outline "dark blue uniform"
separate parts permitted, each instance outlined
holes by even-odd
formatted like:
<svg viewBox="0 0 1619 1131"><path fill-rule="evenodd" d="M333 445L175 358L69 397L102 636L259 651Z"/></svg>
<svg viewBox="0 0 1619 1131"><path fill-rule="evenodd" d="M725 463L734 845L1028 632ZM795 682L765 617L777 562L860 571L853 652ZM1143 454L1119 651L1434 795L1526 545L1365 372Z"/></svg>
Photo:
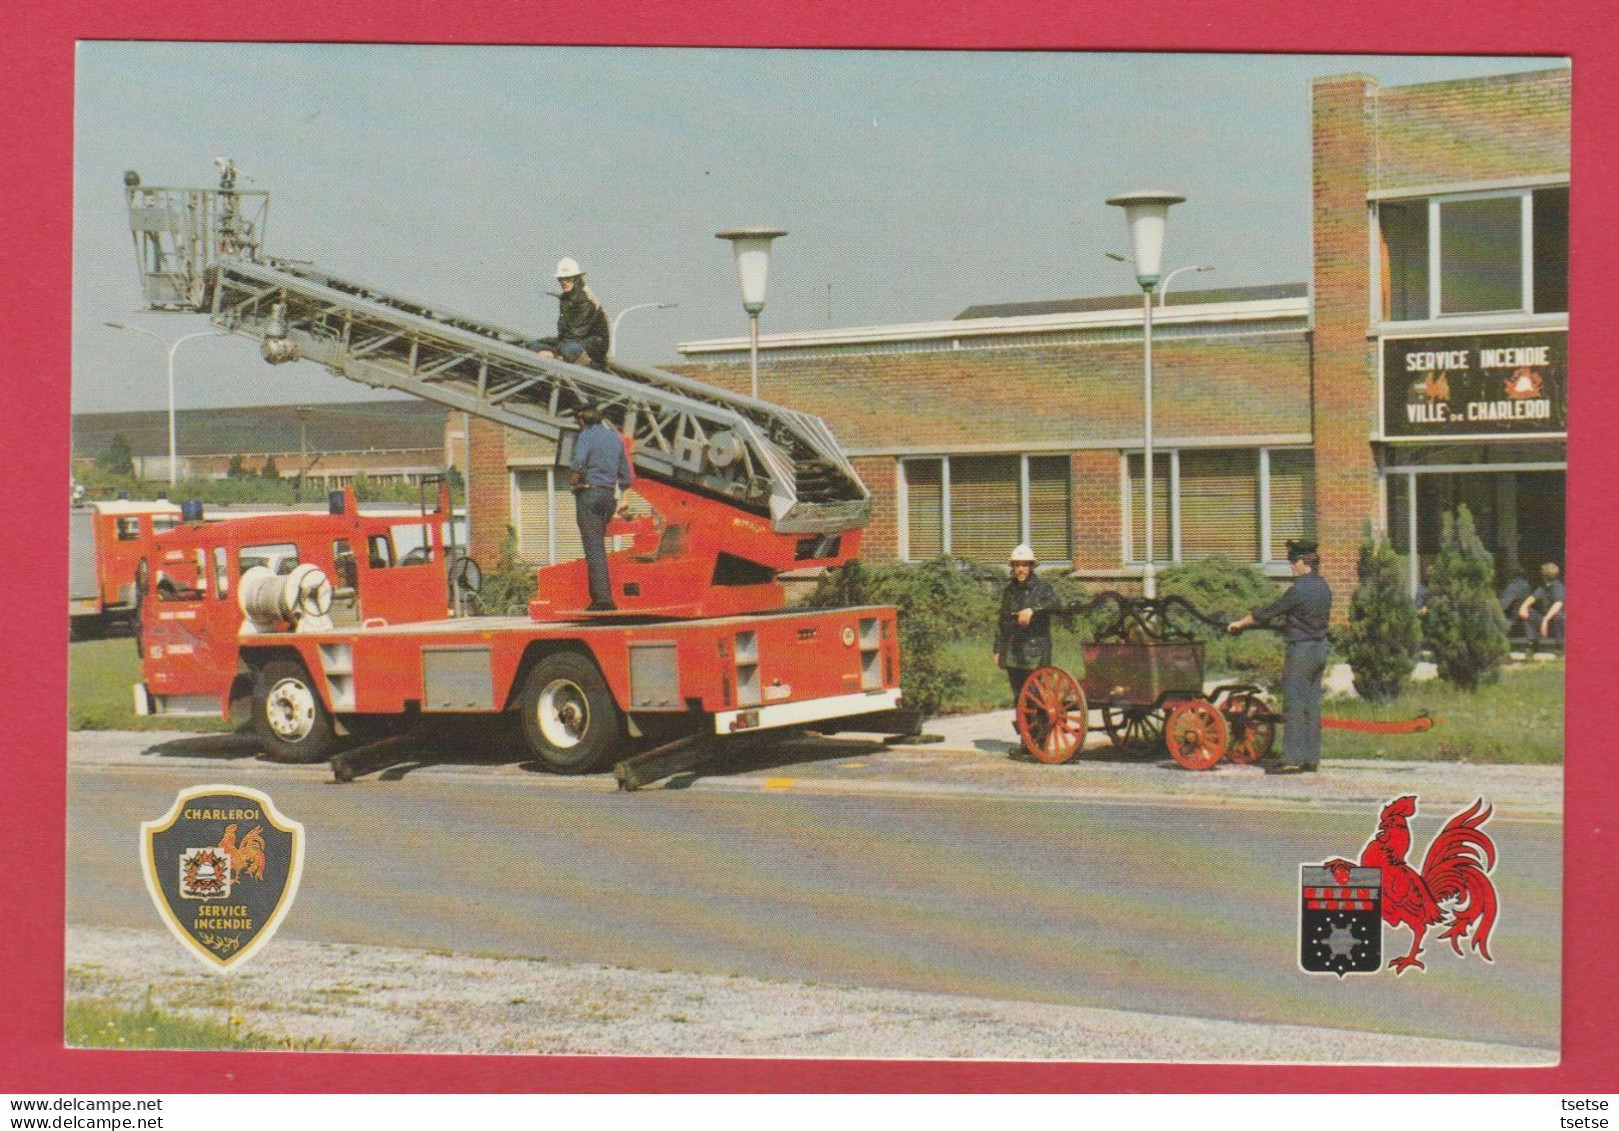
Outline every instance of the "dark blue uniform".
<svg viewBox="0 0 1619 1131"><path fill-rule="evenodd" d="M1331 589L1317 571L1300 575L1278 600L1251 613L1255 622L1263 624L1280 619L1282 636L1287 645L1282 682L1284 710L1283 759L1286 764L1315 766L1320 762L1322 681L1329 650L1327 631L1332 602Z"/></svg>
<svg viewBox="0 0 1619 1131"><path fill-rule="evenodd" d="M598 421L582 431L576 443L571 466L575 473L576 518L583 544L592 610L611 609L614 605L605 549L605 530L616 509L617 489L626 489L634 483L634 476L622 435Z"/></svg>
<svg viewBox="0 0 1619 1131"><path fill-rule="evenodd" d="M998 617L995 650L1007 675L1015 706L1024 681L1033 670L1051 664L1052 650L1050 611L1060 605L1051 585L1032 573L1026 582L1011 581L1003 591ZM1032 609L1034 614L1028 626L1017 624L1017 613L1025 608Z"/></svg>

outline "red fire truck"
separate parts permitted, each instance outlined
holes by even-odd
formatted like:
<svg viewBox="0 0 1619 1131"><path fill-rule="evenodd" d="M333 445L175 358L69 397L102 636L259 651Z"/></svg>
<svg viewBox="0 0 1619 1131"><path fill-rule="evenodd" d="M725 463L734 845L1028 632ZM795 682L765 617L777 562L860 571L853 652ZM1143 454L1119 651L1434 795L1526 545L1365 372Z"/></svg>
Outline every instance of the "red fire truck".
<svg viewBox="0 0 1619 1131"><path fill-rule="evenodd" d="M399 521L359 515L350 497L330 514L185 524L159 538L142 619L143 675L136 706L151 712L226 711L233 698L250 692L255 725L272 759L320 761L346 739L410 717L518 713L535 756L557 772L587 772L628 754L628 742L746 734L786 727L913 734L920 720L902 703L896 611L887 607L811 610L786 608L783 571L842 565L857 555L870 495L820 419L662 371L608 362L601 370L538 355L522 334L333 276L303 261L265 259L259 251L267 193L237 191L228 163L219 190L147 188L133 172L124 178L144 293L152 309L207 311L217 324L260 341L260 354L273 364L309 359L371 386L398 389L548 440L565 466L585 408L605 409L626 432L647 513L608 528L627 545L608 556L617 610L590 613L582 559L540 568L528 616L464 616L455 611L476 570L450 561L436 520L405 523L428 530L415 555L399 555Z"/></svg>
<svg viewBox="0 0 1619 1131"><path fill-rule="evenodd" d="M136 501L120 500L79 502L70 509L69 615L72 631L75 636L123 625L134 614L138 563L150 555L154 535L179 523L181 508L167 501Z"/></svg>

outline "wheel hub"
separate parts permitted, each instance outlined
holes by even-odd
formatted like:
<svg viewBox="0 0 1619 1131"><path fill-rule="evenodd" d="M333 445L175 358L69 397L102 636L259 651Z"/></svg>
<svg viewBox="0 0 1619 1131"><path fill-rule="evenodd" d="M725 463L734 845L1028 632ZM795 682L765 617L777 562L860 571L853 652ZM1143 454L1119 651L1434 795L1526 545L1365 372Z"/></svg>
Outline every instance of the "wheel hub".
<svg viewBox="0 0 1619 1131"><path fill-rule="evenodd" d="M273 732L284 741L298 741L308 736L314 724L315 716L314 696L308 687L299 681L287 679L276 684L267 697L266 708L266 719Z"/></svg>

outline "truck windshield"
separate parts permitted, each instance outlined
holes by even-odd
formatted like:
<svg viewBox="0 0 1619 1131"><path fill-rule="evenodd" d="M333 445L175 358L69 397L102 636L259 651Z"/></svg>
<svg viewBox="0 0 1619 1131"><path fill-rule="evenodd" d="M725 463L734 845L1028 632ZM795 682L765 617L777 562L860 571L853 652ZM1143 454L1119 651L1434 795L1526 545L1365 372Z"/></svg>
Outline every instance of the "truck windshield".
<svg viewBox="0 0 1619 1131"><path fill-rule="evenodd" d="M255 566L264 566L277 575L287 575L300 563L296 545L289 543L282 543L242 547L239 553L239 572L243 572Z"/></svg>

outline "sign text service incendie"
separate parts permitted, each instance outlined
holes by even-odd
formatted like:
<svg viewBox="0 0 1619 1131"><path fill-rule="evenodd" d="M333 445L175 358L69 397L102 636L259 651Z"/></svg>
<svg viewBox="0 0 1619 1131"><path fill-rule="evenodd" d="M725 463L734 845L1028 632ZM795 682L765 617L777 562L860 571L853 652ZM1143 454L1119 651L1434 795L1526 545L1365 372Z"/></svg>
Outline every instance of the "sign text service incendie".
<svg viewBox="0 0 1619 1131"><path fill-rule="evenodd" d="M1523 332L1383 340L1384 434L1392 439L1565 433L1567 426L1567 331Z"/></svg>

